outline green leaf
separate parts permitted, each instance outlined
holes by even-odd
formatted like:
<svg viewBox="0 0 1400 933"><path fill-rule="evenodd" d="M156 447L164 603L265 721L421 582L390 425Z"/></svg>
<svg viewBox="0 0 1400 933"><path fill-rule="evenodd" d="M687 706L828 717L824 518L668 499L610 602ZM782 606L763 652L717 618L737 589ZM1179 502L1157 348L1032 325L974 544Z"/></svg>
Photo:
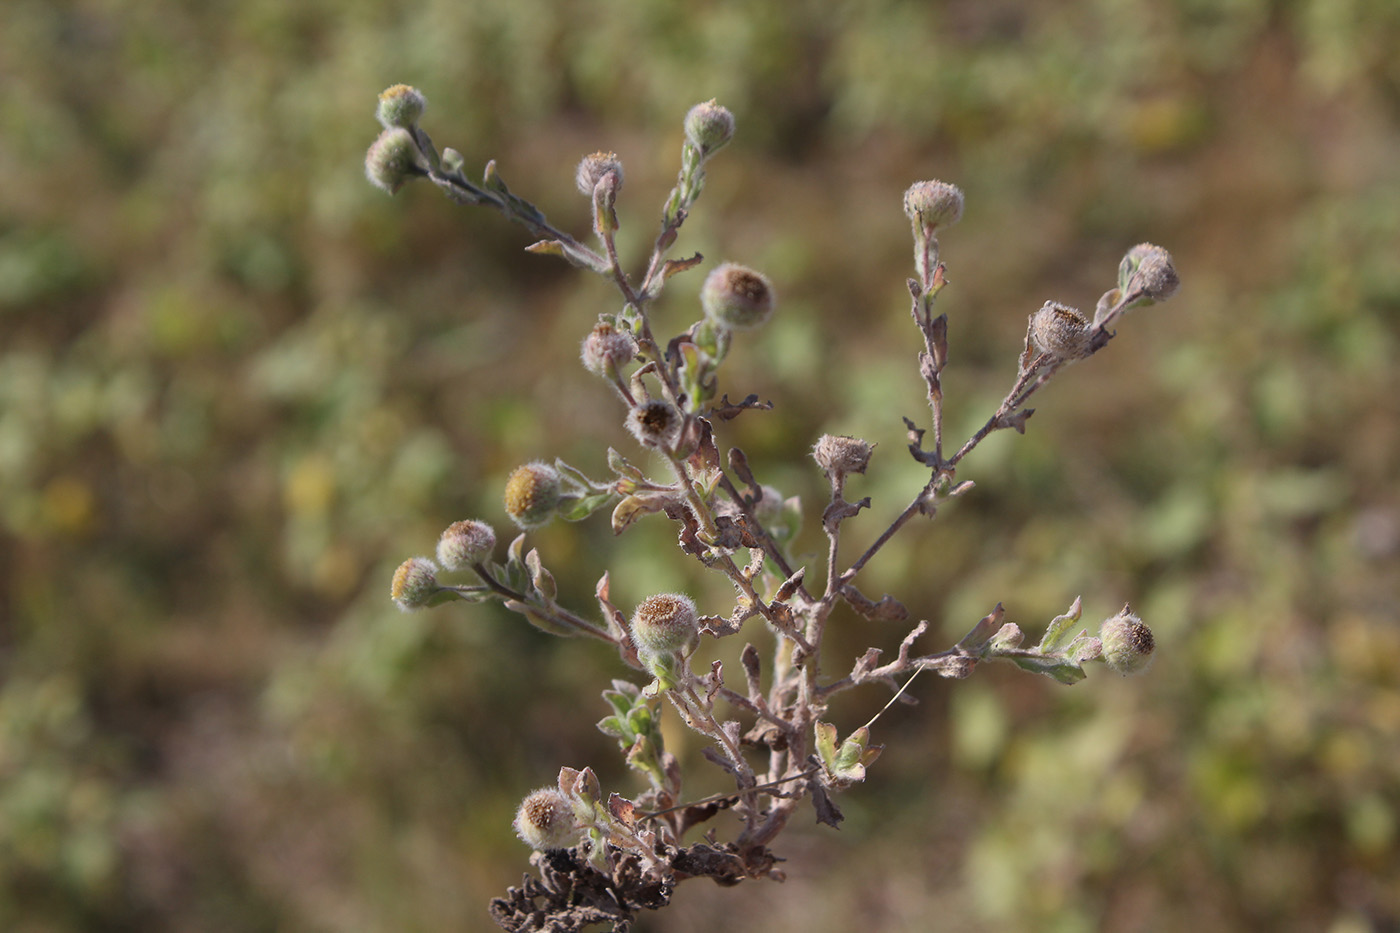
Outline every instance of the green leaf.
<svg viewBox="0 0 1400 933"><path fill-rule="evenodd" d="M1057 617L1051 621L1037 649L1042 653L1048 655L1056 654L1073 640L1075 627L1079 621L1082 613L1082 604L1080 598L1076 598L1067 613Z"/></svg>

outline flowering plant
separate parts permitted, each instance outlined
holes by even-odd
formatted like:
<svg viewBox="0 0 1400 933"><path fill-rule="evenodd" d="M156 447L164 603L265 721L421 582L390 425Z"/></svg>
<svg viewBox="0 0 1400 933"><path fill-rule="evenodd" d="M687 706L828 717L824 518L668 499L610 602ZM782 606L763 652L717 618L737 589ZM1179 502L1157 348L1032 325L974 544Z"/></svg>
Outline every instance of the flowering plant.
<svg viewBox="0 0 1400 933"><path fill-rule="evenodd" d="M419 124L425 102L418 90L399 84L379 96L380 135L365 157L368 180L390 193L424 177L457 202L491 206L539 238L528 251L560 257L613 282L622 298L621 311L601 314L582 341L582 362L616 392L629 431L658 467L650 471L610 448L608 477L598 481L562 461L525 463L510 475L504 493L504 512L522 531L497 562L495 530L482 520L455 521L441 535L435 558L410 558L394 575L391 594L401 609L414 610L455 601L496 600L546 632L606 642L632 679L617 679L602 693L608 715L597 725L614 738L645 786L640 792L604 792L592 769L561 768L556 784L526 795L514 821L539 873L491 904L492 917L505 930L577 930L606 921L625 931L640 911L665 906L677 882L702 875L723 884L782 876L770 846L800 807L812 806L818 821L835 826L843 819L833 795L862 781L883 747L871 743L871 721L845 732L826 720L832 697L857 687L882 683L899 698L920 671L964 679L983 661L1003 660L1068 685L1085 678L1085 665L1101 663L1124 674L1145 670L1154 649L1152 633L1127 606L1100 625L1096 636L1081 628L1081 600L1051 622L1034 648L998 604L954 645L934 652L916 648L929 623L914 622L890 660L873 647L834 674L820 663L829 621L840 603L867 619L903 622L909 613L894 596L868 597L856 584L862 571L915 516L933 518L942 503L969 494L974 483L956 478L960 464L988 435L1006 429L1024 433L1031 397L1063 368L1103 350L1125 311L1169 299L1179 285L1168 251L1146 243L1130 248L1091 316L1052 300L1031 314L1012 387L980 428L957 447L944 442L942 374L948 357L946 314L935 314L935 301L947 283L937 237L963 215L964 194L944 181L921 181L906 189L903 206L913 228L915 275L907 281L930 417L927 428L905 418L909 453L928 473L901 512L846 566L838 560L839 543L870 500L847 501L847 482L867 469L873 446L857 437L825 435L811 449L830 491L819 520L828 543L824 564L810 574L790 550L802 517L801 503L758 481L741 450L719 444L725 423L772 407L750 396L737 403L717 394L719 372L733 341L774 314L777 293L766 275L729 262L709 271L699 291L702 315L688 330L663 341L653 331L649 309L673 278L699 265L703 257L667 258L704 185L707 165L734 135L734 116L713 101L695 105L685 117L681 167L646 268L632 277L619 264L617 203L625 173L612 152L587 155L576 168L577 187L591 202L595 249L553 226L536 206L509 190L491 161L479 185L464 175L465 158L450 147L439 153ZM611 602L608 574L596 584L596 616L568 608L538 550L525 548L526 532L555 519L579 521L607 507L617 535L651 514L676 523L679 551L730 581L734 602L722 612L705 612L686 594L656 593L626 613ZM666 750L659 722L666 703L707 743L706 758L733 779L732 793L686 801L680 763ZM742 827L732 840L685 842L688 831L730 808ZM702 662L709 639L745 637L738 678L718 661ZM473 583L442 582L442 572L469 573Z"/></svg>

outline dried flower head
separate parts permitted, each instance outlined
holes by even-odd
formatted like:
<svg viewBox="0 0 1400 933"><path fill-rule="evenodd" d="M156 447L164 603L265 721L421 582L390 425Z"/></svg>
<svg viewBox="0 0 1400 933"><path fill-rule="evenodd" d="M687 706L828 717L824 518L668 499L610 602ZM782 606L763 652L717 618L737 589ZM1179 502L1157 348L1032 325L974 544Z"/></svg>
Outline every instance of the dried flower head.
<svg viewBox="0 0 1400 933"><path fill-rule="evenodd" d="M1137 293L1151 301L1164 301L1176 292L1180 284L1170 253L1164 249L1149 243L1141 243L1129 250L1120 263L1118 279L1119 287L1125 296Z"/></svg>
<svg viewBox="0 0 1400 933"><path fill-rule="evenodd" d="M625 365L633 360L637 351L637 343L631 335L620 330L608 321L600 321L583 341L581 347L581 358L586 368L597 375L613 378Z"/></svg>
<svg viewBox="0 0 1400 933"><path fill-rule="evenodd" d="M1071 361L1085 358L1093 352L1089 321L1076 309L1050 301L1048 301L1030 317L1030 334L1033 345L1040 352L1060 361Z"/></svg>
<svg viewBox="0 0 1400 933"><path fill-rule="evenodd" d="M518 810L513 824L519 837L536 851L544 851L567 848L579 841L581 830L569 800L558 789L545 787L535 790L525 797Z"/></svg>
<svg viewBox="0 0 1400 933"><path fill-rule="evenodd" d="M681 651L691 644L698 635L698 621L694 602L686 596L677 594L662 594L649 597L638 606L632 618L631 627L633 641L641 654L653 655Z"/></svg>
<svg viewBox="0 0 1400 933"><path fill-rule="evenodd" d="M504 496L504 506L509 517L523 530L538 527L549 521L561 500L563 492L563 483L557 469L542 462L532 462L516 468L507 480Z"/></svg>
<svg viewBox="0 0 1400 933"><path fill-rule="evenodd" d="M848 436L822 435L814 446L812 454L818 465L829 477L842 476L851 473L863 474L867 467L873 448L869 443L859 438Z"/></svg>
<svg viewBox="0 0 1400 933"><path fill-rule="evenodd" d="M397 84L386 89L379 95L376 114L378 120L386 129L392 127L410 128L416 124L424 111L426 104L425 96L415 88L404 84Z"/></svg>
<svg viewBox="0 0 1400 933"><path fill-rule="evenodd" d="M906 190L903 201L904 211L917 228L922 228L925 235L940 227L948 227L958 222L962 215L964 206L964 194L956 185L936 180L919 181Z"/></svg>
<svg viewBox="0 0 1400 933"><path fill-rule="evenodd" d="M371 183L393 195L404 183L427 173L427 165L411 132L403 127L393 126L384 130L367 151L365 163L366 176Z"/></svg>
<svg viewBox="0 0 1400 933"><path fill-rule="evenodd" d="M769 280L761 274L747 267L734 263L724 263L710 272L701 288L701 301L706 317L716 325L730 330L749 329L762 325L772 313L775 302L775 293Z"/></svg>
<svg viewBox="0 0 1400 933"><path fill-rule="evenodd" d="M620 190L623 180L623 166L615 153L599 151L584 157L578 165L576 172L576 184L579 191L590 198L599 182L610 173L616 176L616 189Z"/></svg>
<svg viewBox="0 0 1400 933"><path fill-rule="evenodd" d="M668 450L673 447L682 427L683 416L676 407L661 399L650 399L630 409L626 421L626 426L640 444L651 449Z"/></svg>
<svg viewBox="0 0 1400 933"><path fill-rule="evenodd" d="M481 562L490 556L496 544L495 530L487 523L477 520L456 521L443 531L437 546L436 555L441 566L448 570L460 570Z"/></svg>
<svg viewBox="0 0 1400 933"><path fill-rule="evenodd" d="M1155 639L1149 627L1125 606L1122 611L1102 624L1099 635L1102 645L1102 656L1110 668L1124 675L1142 673L1150 666L1155 645Z"/></svg>
<svg viewBox="0 0 1400 933"><path fill-rule="evenodd" d="M396 570L391 585L391 598L402 611L412 611L426 607L431 599L440 589L435 577L437 567L432 560L424 557L415 557L404 561Z"/></svg>
<svg viewBox="0 0 1400 933"><path fill-rule="evenodd" d="M687 140L700 151L703 156L708 157L728 143L732 138L735 131L735 120L731 112L712 99L692 107L685 117L684 127Z"/></svg>

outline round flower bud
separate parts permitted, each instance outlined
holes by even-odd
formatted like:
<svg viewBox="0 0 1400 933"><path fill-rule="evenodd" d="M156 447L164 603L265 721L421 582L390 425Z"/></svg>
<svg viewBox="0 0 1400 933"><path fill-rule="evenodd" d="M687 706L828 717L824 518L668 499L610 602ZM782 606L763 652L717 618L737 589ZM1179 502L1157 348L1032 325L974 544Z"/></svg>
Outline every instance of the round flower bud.
<svg viewBox="0 0 1400 933"><path fill-rule="evenodd" d="M905 191L903 202L905 214L915 223L931 230L956 224L962 215L964 206L964 194L956 185L934 180L917 182Z"/></svg>
<svg viewBox="0 0 1400 933"><path fill-rule="evenodd" d="M523 799L514 820L514 826L520 839L537 851L568 848L579 841L581 829L574 815L573 807L563 793L556 789L546 787L533 791Z"/></svg>
<svg viewBox="0 0 1400 933"><path fill-rule="evenodd" d="M440 590L435 577L437 567L431 559L416 556L405 561L396 569L391 586L391 598L402 611L412 611L426 607L430 599Z"/></svg>
<svg viewBox="0 0 1400 933"><path fill-rule="evenodd" d="M1099 633L1102 646L1102 656L1110 668L1124 675L1140 673L1146 670L1151 664L1155 643L1151 630L1135 615L1125 607L1123 611L1103 623Z"/></svg>
<svg viewBox="0 0 1400 933"><path fill-rule="evenodd" d="M1071 361L1085 358L1093 352L1089 321L1077 310L1048 300L1030 319L1030 333L1033 346L1041 353L1060 361Z"/></svg>
<svg viewBox="0 0 1400 933"><path fill-rule="evenodd" d="M491 555L496 543L494 529L487 523L477 520L456 521L443 531L437 546L436 554L441 567L452 571L464 569L483 561Z"/></svg>
<svg viewBox="0 0 1400 933"><path fill-rule="evenodd" d="M630 409L625 425L641 445L654 449L663 450L671 449L679 435L684 420L682 414L670 403L660 399L651 399Z"/></svg>
<svg viewBox="0 0 1400 933"><path fill-rule="evenodd" d="M1149 243L1141 243L1129 250L1120 263L1118 278L1119 287L1126 296L1135 292L1152 301L1164 301L1175 293L1180 283L1169 252L1162 248Z"/></svg>
<svg viewBox="0 0 1400 933"><path fill-rule="evenodd" d="M376 117L385 128L396 127L409 128L416 124L425 109L426 101L422 93L415 88L402 84L396 84L379 94Z"/></svg>
<svg viewBox="0 0 1400 933"><path fill-rule="evenodd" d="M764 323L771 314L775 303L775 293L768 279L756 271L735 263L724 263L710 273L703 284L701 292L701 303L706 317L717 326L732 330L754 328Z"/></svg>
<svg viewBox="0 0 1400 933"><path fill-rule="evenodd" d="M853 473L864 474L872 452L872 446L861 439L848 436L822 435L813 447L813 457L824 472L829 476Z"/></svg>
<svg viewBox="0 0 1400 933"><path fill-rule="evenodd" d="M412 134L405 128L396 126L385 129L371 146L366 154L365 167L366 176L371 183L391 194L395 193L404 183L427 173L427 165Z"/></svg>
<svg viewBox="0 0 1400 933"><path fill-rule="evenodd" d="M607 321L600 321L582 342L581 353L582 361L587 369L599 376L610 377L635 358L638 346L631 335L620 330Z"/></svg>
<svg viewBox="0 0 1400 933"><path fill-rule="evenodd" d="M732 112L712 100L692 106L685 118L684 127L687 140L707 158L728 143L733 136L735 129L735 121Z"/></svg>
<svg viewBox="0 0 1400 933"><path fill-rule="evenodd" d="M616 175L616 188L620 190L623 179L623 166L615 153L599 151L584 157L580 162L576 171L576 184L580 192L588 197L592 197L597 184L609 173Z"/></svg>
<svg viewBox="0 0 1400 933"><path fill-rule="evenodd" d="M646 598L636 609L631 622L632 639L641 654L658 655L683 650L698 637L698 625L695 603L686 596L675 594L661 594Z"/></svg>
<svg viewBox="0 0 1400 933"><path fill-rule="evenodd" d="M557 470L543 462L533 462L518 467L507 480L504 496L504 506L508 516L522 529L535 528L547 523L553 515L563 496L563 482Z"/></svg>

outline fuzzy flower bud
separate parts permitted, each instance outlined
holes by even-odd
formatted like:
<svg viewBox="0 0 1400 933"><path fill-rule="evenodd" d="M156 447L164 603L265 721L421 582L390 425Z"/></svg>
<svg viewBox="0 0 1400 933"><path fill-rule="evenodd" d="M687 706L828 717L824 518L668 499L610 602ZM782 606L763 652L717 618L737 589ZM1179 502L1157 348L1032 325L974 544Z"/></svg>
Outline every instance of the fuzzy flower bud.
<svg viewBox="0 0 1400 933"><path fill-rule="evenodd" d="M476 520L457 521L443 531L438 543L436 553L439 562L443 568L454 571L464 569L481 562L490 556L496 544L495 530L487 523Z"/></svg>
<svg viewBox="0 0 1400 933"><path fill-rule="evenodd" d="M619 330L612 324L606 321L600 321L582 342L581 353L582 361L588 370L599 376L611 377L634 359L637 351L637 344L631 335Z"/></svg>
<svg viewBox="0 0 1400 933"><path fill-rule="evenodd" d="M365 167L366 176L371 183L392 195L408 181L427 173L427 165L412 134L406 128L395 126L384 130L371 146L366 154Z"/></svg>
<svg viewBox="0 0 1400 933"><path fill-rule="evenodd" d="M396 569L391 586L391 598L402 611L411 611L421 609L427 606L430 599L440 590L435 577L437 567L431 559L416 556L405 561Z"/></svg>
<svg viewBox="0 0 1400 933"><path fill-rule="evenodd" d="M1099 635L1102 645L1102 656L1110 668L1124 675L1141 673L1150 666L1155 645L1155 641L1151 630L1125 606L1119 614L1107 620L1102 624Z"/></svg>
<svg viewBox="0 0 1400 933"><path fill-rule="evenodd" d="M541 851L566 848L578 842L581 831L568 798L557 789L545 787L534 791L525 797L520 806L514 821L514 826L519 837L534 850Z"/></svg>
<svg viewBox="0 0 1400 933"><path fill-rule="evenodd" d="M625 425L641 445L652 449L669 450L674 446L682 428L683 416L673 405L661 399L651 399L630 409Z"/></svg>
<svg viewBox="0 0 1400 933"><path fill-rule="evenodd" d="M1054 359L1066 362L1086 358L1093 352L1089 321L1076 309L1048 300L1043 306L1030 317L1030 333L1032 344L1038 351Z"/></svg>
<svg viewBox="0 0 1400 933"><path fill-rule="evenodd" d="M705 315L713 324L730 330L754 328L764 323L771 314L775 303L775 293L768 279L756 271L735 263L724 263L710 273L703 284L701 292L701 302Z"/></svg>
<svg viewBox="0 0 1400 933"><path fill-rule="evenodd" d="M675 594L661 594L646 598L637 608L631 622L632 639L639 652L646 655L657 655L681 651L691 644L698 636L698 624L695 603L686 596Z"/></svg>
<svg viewBox="0 0 1400 933"><path fill-rule="evenodd" d="M964 194L957 186L937 180L919 181L906 190L903 201L904 211L917 228L924 228L927 234L940 227L948 227L958 222L962 215L964 206Z"/></svg>
<svg viewBox="0 0 1400 933"><path fill-rule="evenodd" d="M828 477L844 476L849 473L864 474L872 452L872 446L861 439L849 436L822 435L814 446L812 454L818 465Z"/></svg>
<svg viewBox="0 0 1400 933"><path fill-rule="evenodd" d="M609 173L616 175L616 188L620 190L623 179L623 166L615 153L599 151L584 157L578 165L576 172L576 184L579 191L587 197L592 197L596 186Z"/></svg>
<svg viewBox="0 0 1400 933"><path fill-rule="evenodd" d="M415 88L401 83L388 88L379 95L376 116L380 123L386 128L396 127L409 128L416 124L425 109L426 101L422 93Z"/></svg>
<svg viewBox="0 0 1400 933"><path fill-rule="evenodd" d="M685 117L684 128L687 140L707 158L724 146L732 139L735 129L735 121L732 112L712 100L693 106Z"/></svg>
<svg viewBox="0 0 1400 933"><path fill-rule="evenodd" d="M1142 243L1129 250L1120 263L1118 278L1119 287L1125 296L1137 292L1151 301L1164 301L1176 292L1180 283L1169 252L1162 248L1149 243Z"/></svg>
<svg viewBox="0 0 1400 933"><path fill-rule="evenodd" d="M507 480L504 496L504 507L509 517L522 529L531 529L547 523L560 503L563 493L563 482L557 470L543 462L533 462L518 467Z"/></svg>

